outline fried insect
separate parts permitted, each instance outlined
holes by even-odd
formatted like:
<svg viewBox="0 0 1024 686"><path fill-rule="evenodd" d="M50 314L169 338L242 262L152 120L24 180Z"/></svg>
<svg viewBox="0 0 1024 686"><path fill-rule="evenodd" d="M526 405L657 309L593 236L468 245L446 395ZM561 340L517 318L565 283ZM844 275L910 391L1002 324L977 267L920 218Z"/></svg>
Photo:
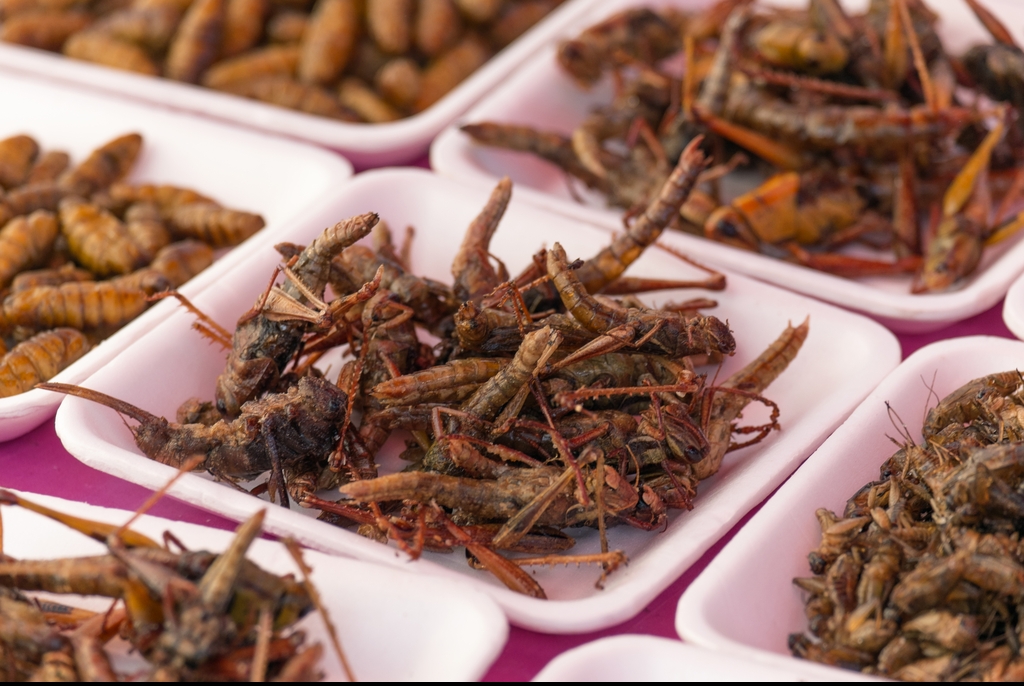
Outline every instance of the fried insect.
<svg viewBox="0 0 1024 686"><path fill-rule="evenodd" d="M919 446L906 436L904 446L881 466L880 480L867 484L848 501L843 520L824 509L817 513L822 532L821 545L808 556L815 577L794 580L806 593L811 629L818 638L814 649L802 633L789 637L794 654L805 658L906 680L925 676L972 680L990 674L993 647L1011 640L1019 624L1017 603L1024 571L1017 544L1020 505L1014 488L1024 475L1017 415L1021 409L1024 383L1016 370L975 379L946 396L928 414ZM985 624L977 617L1000 616L998 621Z"/></svg>
<svg viewBox="0 0 1024 686"><path fill-rule="evenodd" d="M38 383L47 381L88 352L90 345L85 335L75 329L57 328L52 330L42 332L19 344L6 353L0 361L0 397L9 397L33 389Z"/></svg>
<svg viewBox="0 0 1024 686"><path fill-rule="evenodd" d="M0 622L5 660L16 655L18 678L64 678L68 680L115 681L123 675L115 671L104 645L118 633L144 660L148 678L161 680L248 680L252 677L316 678L317 645L304 649L304 632L292 630L296 622L315 608L324 612L299 551L293 553L306 580L269 573L245 558L248 549L261 530L266 511L261 511L239 526L227 548L220 554L199 550L172 551L131 530L62 514L3 490L0 500L4 505L19 506L56 521L104 543L109 551L104 555L79 558L15 560L8 558L0 561ZM125 607L100 614L22 595L22 591L103 596L123 602ZM344 654L335 640L337 652L347 671ZM65 632L47 624L55 620Z"/></svg>
<svg viewBox="0 0 1024 686"><path fill-rule="evenodd" d="M104 189L126 176L134 163L141 149L143 140L141 135L133 133L116 138L93 151L88 158L60 179L59 186L65 192L78 195L84 198Z"/></svg>
<svg viewBox="0 0 1024 686"><path fill-rule="evenodd" d="M262 391L274 387L282 370L295 352L309 322L293 321L284 324L266 315L262 298L252 313L244 316L232 338L232 349L224 372L217 380L216 403L218 410L228 417L236 416L244 403L259 396ZM337 224L325 230L298 258L293 269L304 291L322 299L327 283L331 259L346 247L366 236L379 219L377 215L368 213ZM303 298L304 294L297 284L289 282L282 287L283 294L293 299Z"/></svg>
<svg viewBox="0 0 1024 686"><path fill-rule="evenodd" d="M440 99L482 65L491 57L492 52L483 41L473 35L467 35L464 39L447 51L439 55L425 67L422 73L419 91L412 107L414 112L421 112Z"/></svg>
<svg viewBox="0 0 1024 686"><path fill-rule="evenodd" d="M217 58L223 36L226 6L226 0L198 0L191 4L181 21L169 47L164 70L165 75L170 78L191 83L198 82L202 74Z"/></svg>
<svg viewBox="0 0 1024 686"><path fill-rule="evenodd" d="M302 460L324 461L337 441L337 425L347 401L345 394L328 381L315 377L304 377L284 394L272 394L246 404L237 418L230 421L224 420L210 427L199 425L178 425L95 391L65 384L42 384L40 388L78 396L106 405L139 422L133 432L138 447L151 459L180 469L187 455L204 455L205 459L196 467L236 480L250 480L272 469L290 468Z"/></svg>
<svg viewBox="0 0 1024 686"><path fill-rule="evenodd" d="M500 0L371 0L365 3L348 0L206 0L189 3L176 0L107 0L89 3L84 0L35 0L5 0L5 5L18 6L0 28L0 39L64 53L68 56L116 68L193 83L314 115L351 122L379 123L412 116L433 104L483 63L559 5L562 0L528 0L511 4ZM377 74L391 57L405 66L378 85Z"/></svg>
<svg viewBox="0 0 1024 686"><path fill-rule="evenodd" d="M131 281L121 282L116 278L107 281L93 282L70 282L55 286L40 286L29 288L7 296L0 305L0 321L5 329L20 327L27 330L36 331L58 327L69 327L96 335L109 334L133 319L148 307L147 294Z"/></svg>
<svg viewBox="0 0 1024 686"><path fill-rule="evenodd" d="M228 0L225 10L223 36L219 58L223 59L242 53L256 46L259 42L262 35L265 20L270 8L270 2L266 0Z"/></svg>
<svg viewBox="0 0 1024 686"><path fill-rule="evenodd" d="M78 261L98 275L103 277L128 273L145 265L148 261L137 242L133 239L126 226L112 214L103 209L74 197L68 197L60 202L60 216L62 231L68 243L68 248Z"/></svg>
<svg viewBox="0 0 1024 686"><path fill-rule="evenodd" d="M0 187L8 189L21 185L25 180L39 152L39 147L37 142L28 135L18 135L0 140Z"/></svg>
<svg viewBox="0 0 1024 686"><path fill-rule="evenodd" d="M85 28L92 22L91 16L85 12L77 11L49 11L43 10L18 14L6 20L0 28L0 40L43 50L60 51L68 38Z"/></svg>
<svg viewBox="0 0 1024 686"><path fill-rule="evenodd" d="M558 65L584 89L606 78L612 96L576 123L571 135L503 122L463 124L462 130L482 144L531 153L548 161L626 211L625 224L648 204L690 140L703 134L713 142L717 164L674 228L745 249L849 278L917 273L911 292L937 292L957 287L980 263L981 248L1020 232L1024 217L1005 218L1019 195L1019 188L1003 193L997 228L984 205L983 189L969 206L944 214L939 231L929 226L925 214L961 168L981 190L988 174L1014 176L1019 162L1020 116L1014 134L996 147L982 142L1005 112L966 106L957 84L1021 108L1020 49L997 19L974 0L969 5L998 43L971 49L962 62L946 52L935 29L938 17L921 2L872 2L863 15L849 13L833 0L812 0L806 8L780 10L746 0L723 0L700 12L636 8L615 14L559 45ZM750 193L721 198L722 179L741 166L766 177L762 186ZM725 155L736 146L761 160L753 165ZM968 160L984 152L983 165Z"/></svg>
<svg viewBox="0 0 1024 686"><path fill-rule="evenodd" d="M110 67L146 75L154 76L159 73L158 67L143 49L131 43L103 33L87 31L79 31L63 42L62 52L69 57Z"/></svg>
<svg viewBox="0 0 1024 686"><path fill-rule="evenodd" d="M201 202L179 205L168 210L165 214L170 229L176 239L200 239L215 248L236 246L264 227L265 223L261 216L247 212L223 208L216 204Z"/></svg>
<svg viewBox="0 0 1024 686"><path fill-rule="evenodd" d="M203 85L217 89L223 89L229 84L269 76L294 76L298 68L301 53L301 49L294 45L285 45L281 46L269 46L265 48L251 51L233 58L221 60L206 71L202 78Z"/></svg>
<svg viewBox="0 0 1024 686"><path fill-rule="evenodd" d="M305 83L323 85L335 81L343 71L354 49L359 30L359 12L355 0L318 0L302 38L301 57L298 66L298 78Z"/></svg>
<svg viewBox="0 0 1024 686"><path fill-rule="evenodd" d="M13 219L0 229L0 287L10 284L17 274L26 269L38 266L48 257L59 231L56 219L52 213L40 210L26 216L22 215Z"/></svg>

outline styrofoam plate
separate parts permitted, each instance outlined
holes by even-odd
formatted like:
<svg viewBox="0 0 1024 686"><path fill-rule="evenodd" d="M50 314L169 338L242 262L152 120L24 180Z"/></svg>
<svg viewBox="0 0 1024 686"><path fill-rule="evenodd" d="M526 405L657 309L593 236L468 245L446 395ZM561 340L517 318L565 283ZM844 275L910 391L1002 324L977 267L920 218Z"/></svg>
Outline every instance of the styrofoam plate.
<svg viewBox="0 0 1024 686"><path fill-rule="evenodd" d="M799 357L766 393L781 406L783 429L758 446L732 453L717 477L702 484L693 512L675 513L665 533L616 528L610 531L610 546L625 550L631 563L608 577L604 590L594 588L599 572L590 567L538 568L534 574L552 600L542 601L512 593L487 573L469 569L462 555L428 554L411 564L397 551L309 517L311 513L272 508L268 515L267 530L294 535L309 545L366 559L387 561L420 573L442 573L460 578L493 594L515 624L550 632L579 632L611 625L635 614L692 563L746 512L770 493L899 361L899 345L892 334L874 322L828 305L731 274L727 291L712 294L721 304L713 313L729 322L738 340L737 354L725 363L720 378L755 357L791 323L798 324L810 315L811 332ZM373 171L357 177L338 194L346 215L375 210L393 227L413 226L417 229L412 259L414 273L449 282L449 266L465 228L485 203L489 191L471 189L419 169ZM181 311L119 358L117 367L101 371L84 384L171 418L180 402L192 396L210 398L226 357L190 330L192 318ZM69 397L58 414L56 429L68 451L91 466L152 488L164 483L173 470L141 456L123 422L112 410ZM531 255L542 246L561 241L571 257L592 255L609 239L606 233L518 201L514 196L490 249L515 273L530 263ZM195 304L229 327L263 290L279 257L268 248L203 292ZM170 491L175 497L233 518L242 519L264 502L199 475L186 475ZM629 273L685 278L694 270L658 250L650 250ZM578 553L598 552L600 544L596 530L574 530ZM699 291L668 291L648 298L652 303L695 296ZM308 231L291 236L296 243L310 241L315 233ZM754 423L760 415L752 408L743 418Z"/></svg>
<svg viewBox="0 0 1024 686"><path fill-rule="evenodd" d="M417 577L375 565L304 550L303 557L312 570L311 578L337 631L343 650L356 678L365 681L428 680L470 681L479 679L502 650L509 628L499 608L485 594L459 587L449 580ZM4 525L3 552L19 560L39 560L107 554L107 547L63 525L21 507L4 506L0 508ZM225 549L233 537L231 532L143 515L131 528L159 542L165 530L171 532L190 549L219 552ZM87 505L53 497L21 493L27 499L66 514L119 525L131 518L131 512ZM321 666L325 681L346 681L343 669L331 645L323 619L314 611L296 626L307 633L306 645L319 642L325 647ZM259 539L252 543L247 558L269 572L302 576L282 543ZM129 645L121 640L109 644L116 670L119 660L145 669L145 664L127 654ZM110 599L92 597L73 602L65 596L62 602L95 611L107 611Z"/></svg>
<svg viewBox="0 0 1024 686"><path fill-rule="evenodd" d="M534 677L533 682L710 682L795 681L797 676L791 673L708 651L675 640L645 635L619 635L596 640L565 652L553 659Z"/></svg>
<svg viewBox="0 0 1024 686"><path fill-rule="evenodd" d="M595 0L568 0L436 103L419 114L396 122L381 124L354 124L311 115L181 82L145 76L67 58L58 54L0 42L0 66L72 82L123 96L200 114L241 125L314 143L341 151L360 166L377 166L411 161L424 154L437 133L488 91L503 80L524 60L545 44L560 28L588 10Z"/></svg>
<svg viewBox="0 0 1024 686"><path fill-rule="evenodd" d="M792 584L792 578L811 576L806 555L819 545L821 532L814 512L821 506L841 514L848 499L865 484L878 479L879 466L897 450L890 438L908 430L918 441L926 412L938 400L969 381L988 374L1024 368L1024 342L980 335L937 342L914 353L892 372L741 530L684 593L678 605L675 627L685 641L797 673L802 679L821 680L856 678L861 674L792 658L787 648L787 635L807 629L802 593Z"/></svg>
<svg viewBox="0 0 1024 686"><path fill-rule="evenodd" d="M1024 339L1024 275L1013 282L1005 297L1003 308L1003 318L1004 322L1011 332L1019 338Z"/></svg>
<svg viewBox="0 0 1024 686"><path fill-rule="evenodd" d="M115 137L133 131L144 135L143 149L128 180L190 186L228 206L262 214L267 226L240 246L226 253L211 267L179 289L190 298L259 245L275 242L274 236L293 225L311 221L318 226L332 219L322 214L336 188L352 175L352 167L344 158L306 145L274 138L183 115L92 94L73 87L49 84L38 79L0 72L0 92L4 92L4 105L0 110L0 139L24 132L36 138L44 150L63 149L71 155L73 165L83 160L93 149ZM156 304L53 379L78 384L175 309L171 302ZM60 400L47 392L34 390L8 398L0 398L0 441L18 437L52 416Z"/></svg>
<svg viewBox="0 0 1024 686"><path fill-rule="evenodd" d="M444 132L435 141L431 149L431 167L443 175L471 183L491 184L502 176L510 176L520 187L522 198L545 208L615 230L622 229L622 209L607 207L603 198L575 182L570 190L565 172L531 155L478 145L457 127L464 123L494 121L527 125L568 134L596 107L604 105L611 99L612 85L609 78L587 93L579 88L556 64L554 42L541 51ZM1000 299L1016 276L1024 270L1024 246L1019 235L987 249L975 274L960 289L942 294L911 295L910 276L845 279L679 232L669 232L663 238L705 260L790 289L871 315L897 331L930 331L988 309ZM962 0L927 3L943 16L940 31L950 51L957 53L976 42L990 40ZM689 9L709 4L707 0L677 0L644 3L636 0L609 0L595 13L564 29L561 35L570 36L611 13L635 5L672 6ZM1024 41L1024 13L1020 4L993 2L986 5L1004 19L1019 41ZM788 0L770 4L806 6L806 0ZM859 11L866 2L842 3Z"/></svg>

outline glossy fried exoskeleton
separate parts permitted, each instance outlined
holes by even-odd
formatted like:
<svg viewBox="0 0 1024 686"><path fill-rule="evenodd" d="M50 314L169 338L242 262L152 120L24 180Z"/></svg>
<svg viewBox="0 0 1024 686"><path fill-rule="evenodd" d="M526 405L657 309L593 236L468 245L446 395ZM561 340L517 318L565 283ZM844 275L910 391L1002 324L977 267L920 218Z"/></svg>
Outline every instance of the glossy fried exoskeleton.
<svg viewBox="0 0 1024 686"><path fill-rule="evenodd" d="M315 6L308 25L303 35L301 46L302 53L298 68L298 76L301 81L314 84L327 84L336 80L344 69L353 52L359 33L359 7L356 0L319 0Z"/></svg>
<svg viewBox="0 0 1024 686"><path fill-rule="evenodd" d="M75 168L60 181L60 187L67 192L87 197L98 191L105 189L128 174L141 149L143 140L141 135L133 133L116 138L93 151L88 158Z"/></svg>
<svg viewBox="0 0 1024 686"><path fill-rule="evenodd" d="M70 327L86 332L103 334L112 332L133 319L148 307L147 294L131 283L122 283L118 278L99 282L70 282L55 286L41 286L24 290L10 295L0 305L0 322L5 328L20 327L29 330L41 330L58 327Z"/></svg>
<svg viewBox="0 0 1024 686"><path fill-rule="evenodd" d="M111 213L97 206L74 197L69 197L60 202L60 216L62 231L67 240L69 250L78 262L100 276L108 276L128 273L145 265L147 258L124 224Z"/></svg>
<svg viewBox="0 0 1024 686"><path fill-rule="evenodd" d="M219 52L222 39L225 14L225 0L197 0L189 8L179 25L168 51L164 72L168 78L193 83L198 82L203 71L213 63Z"/></svg>
<svg viewBox="0 0 1024 686"><path fill-rule="evenodd" d="M11 188L20 185L24 182L39 151L39 147L36 141L27 135L17 135L0 141L0 187Z"/></svg>
<svg viewBox="0 0 1024 686"><path fill-rule="evenodd" d="M31 389L37 384L48 380L77 360L89 350L90 346L86 336L77 330L69 328L59 328L48 331L44 331L17 345L0 359L0 397L8 397L22 393Z"/></svg>
<svg viewBox="0 0 1024 686"><path fill-rule="evenodd" d="M252 213L224 208L211 203L194 203L174 208L167 213L169 227L177 239L193 238L202 240L214 247L229 247L241 243L263 227L265 223L262 217Z"/></svg>
<svg viewBox="0 0 1024 686"><path fill-rule="evenodd" d="M26 269L39 266L49 254L59 231L55 215L46 211L37 211L29 215L15 217L0 229L0 287L7 286L17 274Z"/></svg>
<svg viewBox="0 0 1024 686"><path fill-rule="evenodd" d="M73 58L131 72L154 76L159 73L158 67L143 49L134 44L106 34L92 31L81 31L70 37L63 45L63 54Z"/></svg>

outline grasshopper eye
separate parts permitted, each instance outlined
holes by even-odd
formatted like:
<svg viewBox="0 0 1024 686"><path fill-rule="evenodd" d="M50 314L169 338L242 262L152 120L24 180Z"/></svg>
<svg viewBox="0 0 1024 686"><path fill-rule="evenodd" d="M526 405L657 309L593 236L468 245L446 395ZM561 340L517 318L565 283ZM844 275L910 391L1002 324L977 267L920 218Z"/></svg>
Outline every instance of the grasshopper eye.
<svg viewBox="0 0 1024 686"><path fill-rule="evenodd" d="M693 446L688 446L684 451L684 458L691 463L696 463L702 460L706 456L705 452Z"/></svg>

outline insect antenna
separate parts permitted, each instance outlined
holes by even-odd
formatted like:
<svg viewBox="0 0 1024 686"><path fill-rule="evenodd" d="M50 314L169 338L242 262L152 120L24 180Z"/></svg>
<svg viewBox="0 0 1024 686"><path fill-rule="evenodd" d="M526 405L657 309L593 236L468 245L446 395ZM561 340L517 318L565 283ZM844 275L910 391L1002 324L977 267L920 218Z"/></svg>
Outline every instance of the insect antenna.
<svg viewBox="0 0 1024 686"><path fill-rule="evenodd" d="M302 573L303 585L310 598L323 618L334 649L338 656L347 678L351 683L356 681L351 668L343 650L334 625L322 602L318 591L310 577L311 569L304 560L301 549L295 539L285 538L283 543Z"/></svg>

